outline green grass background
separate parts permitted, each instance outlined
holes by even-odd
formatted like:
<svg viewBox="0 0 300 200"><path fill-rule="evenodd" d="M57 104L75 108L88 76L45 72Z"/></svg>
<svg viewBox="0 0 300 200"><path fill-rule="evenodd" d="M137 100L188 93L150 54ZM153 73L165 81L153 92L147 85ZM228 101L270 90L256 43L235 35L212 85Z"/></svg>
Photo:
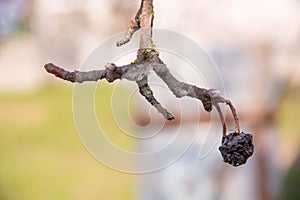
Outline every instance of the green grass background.
<svg viewBox="0 0 300 200"><path fill-rule="evenodd" d="M136 179L134 175L118 172L102 165L89 154L81 143L76 131L72 113L72 94L73 86L68 84L46 86L36 91L24 93L0 94L0 200L69 200L124 199L134 199L134 186ZM291 137L299 141L300 129L299 117L300 109L300 91L298 87L287 92L277 113L276 122L277 126ZM113 134L107 136L119 145L131 149L135 147L133 142L121 136L120 131L113 123L113 116L110 109L110 97L114 86L102 83L96 94L96 106L97 114L105 129L109 129ZM118 100L122 103L122 99Z"/></svg>
<svg viewBox="0 0 300 200"><path fill-rule="evenodd" d="M127 174L115 171L104 166L97 161L89 154L81 143L75 128L72 112L72 97L73 85L64 86L58 85L54 85L45 87L37 91L21 94L10 94L0 95L0 200L52 200L115 199L133 199L133 190L134 176ZM103 100L96 103L96 108L101 110L105 115L105 123L106 128L111 128L115 134L112 134L111 139L118 141L116 137L120 131L111 123L113 119L109 105L112 86L105 85L97 89L96 98L101 97ZM122 145L131 148L133 144L127 140L121 137Z"/></svg>

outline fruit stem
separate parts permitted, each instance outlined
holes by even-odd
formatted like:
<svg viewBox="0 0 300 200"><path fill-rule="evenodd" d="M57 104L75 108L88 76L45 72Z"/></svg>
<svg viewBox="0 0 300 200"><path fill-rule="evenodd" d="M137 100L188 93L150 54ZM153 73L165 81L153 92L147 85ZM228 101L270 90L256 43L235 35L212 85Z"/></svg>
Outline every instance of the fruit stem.
<svg viewBox="0 0 300 200"><path fill-rule="evenodd" d="M234 120L236 124L238 130L238 134L240 134L240 129L239 122L235 107L233 105L230 100L226 99L225 102L228 106L229 105L230 108L233 116L234 118Z"/></svg>
<svg viewBox="0 0 300 200"><path fill-rule="evenodd" d="M217 110L218 113L223 127L223 136L225 136L227 131L225 130L227 129L226 126L225 119L221 110L220 105L219 107L218 103L214 103L216 104L213 104Z"/></svg>

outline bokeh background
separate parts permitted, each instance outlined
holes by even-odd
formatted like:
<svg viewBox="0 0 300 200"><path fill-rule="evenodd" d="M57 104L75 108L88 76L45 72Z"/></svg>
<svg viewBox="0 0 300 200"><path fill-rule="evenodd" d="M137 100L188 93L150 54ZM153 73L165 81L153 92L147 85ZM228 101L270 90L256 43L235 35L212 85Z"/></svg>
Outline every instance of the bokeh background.
<svg viewBox="0 0 300 200"><path fill-rule="evenodd" d="M91 156L82 145L76 131L72 114L72 95L73 85L54 78L44 71L43 65L48 62L54 62L71 70L79 67L93 50L106 39L125 30L129 19L136 11L140 2L136 0L51 0L0 0L0 177L0 200L48 199L200 199L200 197L208 199L300 199L299 189L300 183L300 124L298 120L300 113L300 0L241 0L192 0L188 1L174 0L155 1L155 27L164 28L183 33L204 47L220 69L228 96L237 106L241 124L254 134L256 148L255 154L246 166L236 169L221 163L221 158L201 161L194 159L190 169L188 161L183 159L187 166L163 170L157 174L135 175L118 172L102 165ZM121 131L115 127L110 127L114 119L109 106L113 86L102 81L99 88L98 98L105 96L105 100L97 101L97 108L106 114L105 121L106 127L115 132ZM189 176L199 176L200 170L211 169L217 165L218 169L211 172L205 181L190 179ZM124 140L122 145L134 148L132 142ZM112 140L118 140L118 134L110 135ZM144 117L135 109L140 119ZM148 120L141 119L141 124Z"/></svg>

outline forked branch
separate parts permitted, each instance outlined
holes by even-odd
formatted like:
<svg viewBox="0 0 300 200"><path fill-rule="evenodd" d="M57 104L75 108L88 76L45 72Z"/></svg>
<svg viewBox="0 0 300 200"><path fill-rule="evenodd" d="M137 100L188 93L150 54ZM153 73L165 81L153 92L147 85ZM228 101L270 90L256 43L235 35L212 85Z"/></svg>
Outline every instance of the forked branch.
<svg viewBox="0 0 300 200"><path fill-rule="evenodd" d="M223 134L226 135L226 126L224 117L218 104L224 103L230 106L239 134L240 132L240 128L236 111L232 103L228 100L220 96L220 93L215 90L200 88L194 85L182 82L176 79L171 73L167 67L160 58L158 53L152 40L152 29L154 16L152 0L142 0L140 7L134 17L130 20L127 31L123 39L122 39L117 42L117 46L119 46L129 42L135 32L140 29L140 47L137 53L137 58L134 63L118 67L113 63L108 63L103 70L95 70L86 72L76 71L71 72L64 69L51 63L46 64L45 67L46 71L64 80L72 82L81 83L87 81L97 81L105 78L108 82L112 82L118 79L126 79L137 83L140 92L151 105L168 120L174 119L174 116L165 109L156 99L148 83L148 76L151 70L152 70L162 79L177 98L187 96L198 99L202 102L206 111L210 112L213 106L217 108L223 127Z"/></svg>

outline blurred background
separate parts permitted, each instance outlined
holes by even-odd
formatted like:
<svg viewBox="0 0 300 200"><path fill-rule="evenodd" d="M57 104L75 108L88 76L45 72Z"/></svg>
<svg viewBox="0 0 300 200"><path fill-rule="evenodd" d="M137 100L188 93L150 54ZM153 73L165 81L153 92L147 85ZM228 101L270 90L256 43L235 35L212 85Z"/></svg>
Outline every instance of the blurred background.
<svg viewBox="0 0 300 200"><path fill-rule="evenodd" d="M73 85L55 78L44 71L43 64L50 62L56 63L71 70L79 67L93 50L107 38L126 30L128 22L139 6L140 1L124 0L51 0L0 0L0 194L0 200L43 199L206 199L257 199L261 200L278 199L300 199L299 187L300 183L300 124L297 120L300 114L300 0L217 0L166 0L162 1L154 0L155 12L154 26L180 32L205 47L209 55L219 67L226 89L226 96L236 104L242 128L254 133L255 153L245 166L234 168L222 163L218 151L216 159L212 156L201 161L197 160L197 149L193 150L185 157L170 167L159 172L145 175L134 175L118 172L102 165L89 155L81 143L76 131L72 114L72 95ZM97 103L97 108L107 114L105 125L115 131L121 130L109 126L114 119L109 107L113 86L102 81L98 89L106 99ZM137 113L141 124L147 123L147 117ZM132 143L125 140L122 145L132 148ZM188 118L188 123L198 123L198 118L194 121ZM119 139L115 136L111 136L115 140Z"/></svg>

